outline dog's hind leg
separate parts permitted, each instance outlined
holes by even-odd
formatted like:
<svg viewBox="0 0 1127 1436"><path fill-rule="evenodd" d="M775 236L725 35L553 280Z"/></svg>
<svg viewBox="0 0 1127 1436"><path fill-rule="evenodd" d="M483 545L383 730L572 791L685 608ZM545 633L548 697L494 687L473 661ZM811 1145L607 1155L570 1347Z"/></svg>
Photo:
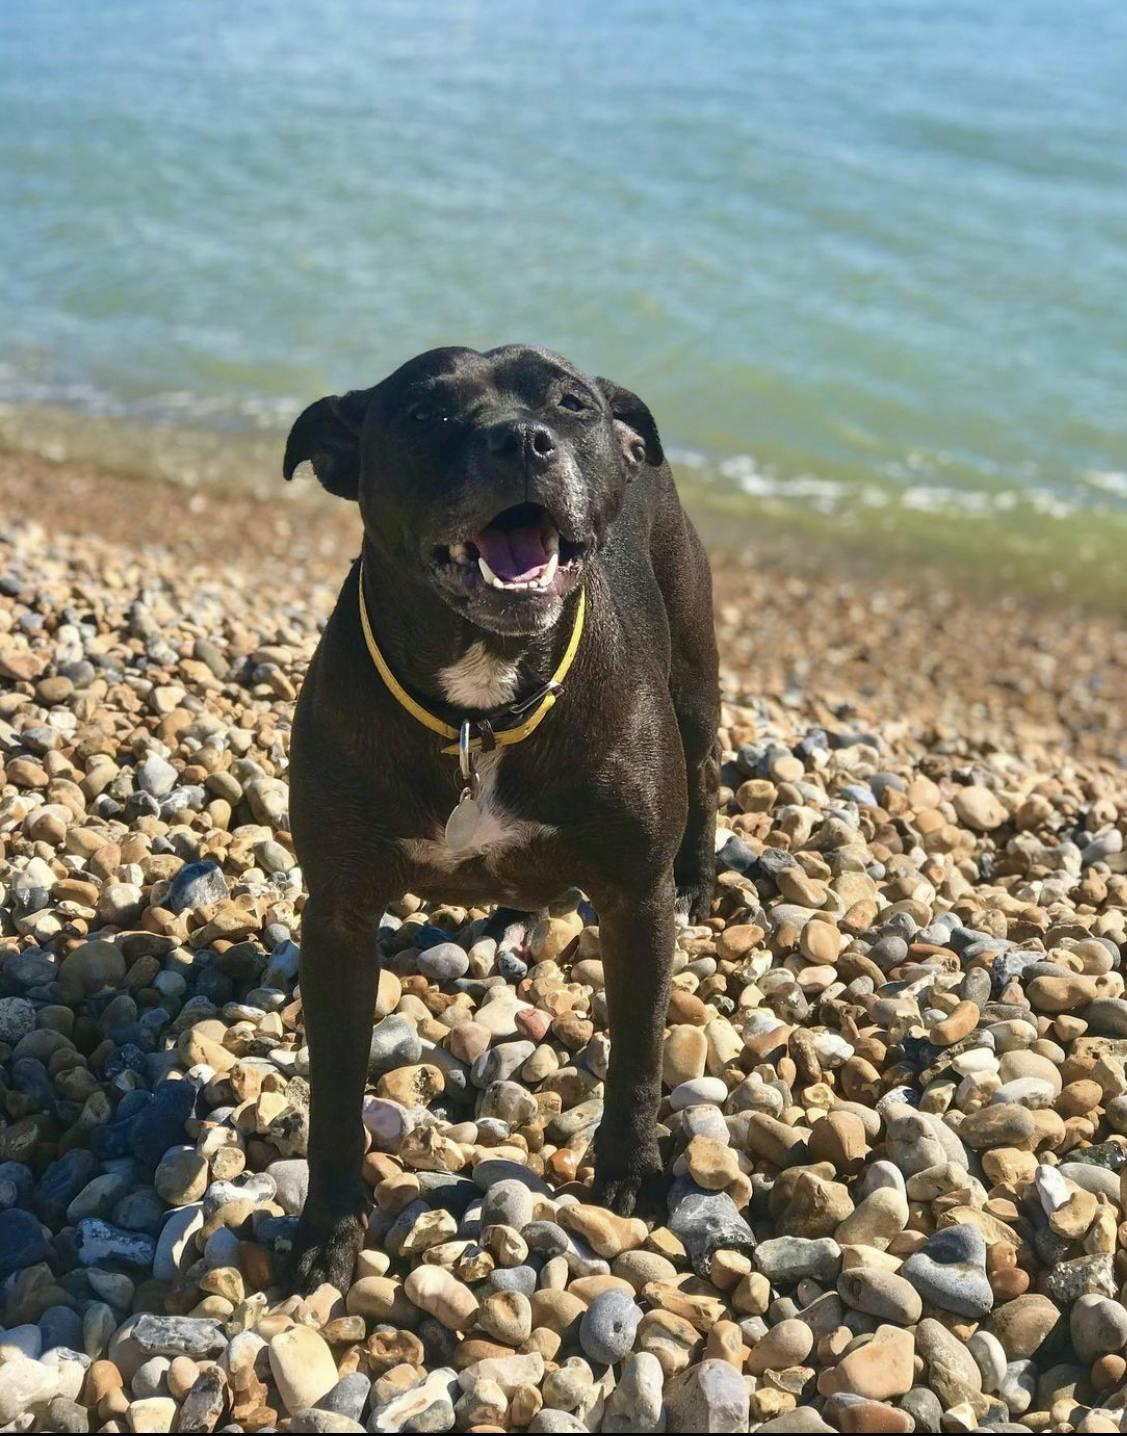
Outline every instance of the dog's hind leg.
<svg viewBox="0 0 1127 1436"><path fill-rule="evenodd" d="M366 1228L369 1196L360 1174L364 1145L361 1115L379 973L377 926L344 922L322 904L311 899L303 913L300 970L300 986L310 1067L309 1191L293 1248L292 1278L298 1288L308 1293L324 1281L347 1292Z"/></svg>
<svg viewBox="0 0 1127 1436"><path fill-rule="evenodd" d="M678 503L671 477L665 475L663 497L651 535L651 562L666 608L670 645L669 689L684 752L688 808L686 825L674 865L679 907L696 923L709 915L715 879L715 837L719 760L716 738L719 716L718 656L713 621L711 569L702 542Z"/></svg>
<svg viewBox="0 0 1127 1436"><path fill-rule="evenodd" d="M706 562L693 533L699 565L695 573L695 592L690 601L676 600L669 612L671 636L670 692L684 751L688 806L686 825L674 865L679 905L692 922L702 922L710 913L716 871L715 840L720 761L717 733L720 703L717 653L712 624L711 588Z"/></svg>
<svg viewBox="0 0 1127 1436"><path fill-rule="evenodd" d="M678 710L678 722L684 744L688 790L688 812L685 830L674 865L679 910L693 923L703 922L710 914L716 871L715 846L717 799L719 784L719 753L713 721L695 712L684 716ZM704 742L706 728L708 737L707 747Z"/></svg>

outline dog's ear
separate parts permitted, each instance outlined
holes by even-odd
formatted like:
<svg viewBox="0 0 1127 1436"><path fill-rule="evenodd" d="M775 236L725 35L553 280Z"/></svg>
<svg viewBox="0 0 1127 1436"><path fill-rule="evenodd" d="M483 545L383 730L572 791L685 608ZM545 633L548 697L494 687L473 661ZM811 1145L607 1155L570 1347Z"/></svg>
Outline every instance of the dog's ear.
<svg viewBox="0 0 1127 1436"><path fill-rule="evenodd" d="M283 464L283 475L289 481L300 463L309 460L319 481L330 493L355 501L358 496L360 463L359 440L371 392L364 390L322 398L304 410L294 423L287 440Z"/></svg>
<svg viewBox="0 0 1127 1436"><path fill-rule="evenodd" d="M597 377L596 382L610 406L613 417L627 432L622 435L624 452L628 463L637 464L643 461L654 467L660 466L665 458L656 422L649 408L639 396L620 385L603 377Z"/></svg>

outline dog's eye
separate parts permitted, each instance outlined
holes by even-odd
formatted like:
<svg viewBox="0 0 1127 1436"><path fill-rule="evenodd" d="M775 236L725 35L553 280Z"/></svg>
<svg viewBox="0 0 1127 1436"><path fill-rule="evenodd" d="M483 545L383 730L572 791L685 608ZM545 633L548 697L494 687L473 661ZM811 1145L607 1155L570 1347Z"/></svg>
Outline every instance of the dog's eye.
<svg viewBox="0 0 1127 1436"><path fill-rule="evenodd" d="M429 406L425 404L415 404L410 407L408 411L408 417L417 422L426 422L434 417L434 410Z"/></svg>
<svg viewBox="0 0 1127 1436"><path fill-rule="evenodd" d="M568 393L563 395L559 401L559 407L565 409L575 412L583 411L587 407L583 400L577 395Z"/></svg>

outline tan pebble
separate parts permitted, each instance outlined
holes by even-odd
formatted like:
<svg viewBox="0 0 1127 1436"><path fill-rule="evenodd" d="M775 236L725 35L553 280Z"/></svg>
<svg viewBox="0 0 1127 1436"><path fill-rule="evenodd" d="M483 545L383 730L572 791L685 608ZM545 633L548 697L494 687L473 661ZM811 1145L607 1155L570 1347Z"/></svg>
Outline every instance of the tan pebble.
<svg viewBox="0 0 1127 1436"><path fill-rule="evenodd" d="M88 1369L84 1381L82 1399L84 1405L95 1406L108 1394L123 1387L123 1377L116 1364L108 1360L100 1359L93 1362Z"/></svg>
<svg viewBox="0 0 1127 1436"><path fill-rule="evenodd" d="M1056 1014L1090 1002L1096 995L1096 979L1076 974L1066 976L1037 976L1030 981L1025 990L1026 997L1035 1011Z"/></svg>
<svg viewBox="0 0 1127 1436"><path fill-rule="evenodd" d="M826 883L810 877L799 867L790 867L779 870L776 880L779 890L785 901L816 910L824 907L828 899L828 888Z"/></svg>
<svg viewBox="0 0 1127 1436"><path fill-rule="evenodd" d="M374 1017L381 1018L387 1016L396 1010L402 996L402 987L400 979L394 972L387 968L382 968L379 975Z"/></svg>
<svg viewBox="0 0 1127 1436"><path fill-rule="evenodd" d="M683 1244L677 1236L666 1227L655 1227L648 1233L644 1244L647 1249L666 1258L675 1264L686 1261L686 1252Z"/></svg>
<svg viewBox="0 0 1127 1436"><path fill-rule="evenodd" d="M1015 1103L1001 1103L990 1105L968 1114L959 1126L958 1135L965 1144L977 1150L984 1150L996 1147L1032 1148L1037 1125L1033 1113Z"/></svg>
<svg viewBox="0 0 1127 1436"><path fill-rule="evenodd" d="M621 1217L605 1208L584 1204L561 1207L557 1220L566 1230L583 1237L600 1257L612 1259L626 1251L641 1247L647 1237L647 1226L641 1219Z"/></svg>
<svg viewBox="0 0 1127 1436"><path fill-rule="evenodd" d="M697 995L682 988L674 986L671 992L666 1017L667 1023L672 1027L687 1024L703 1028L713 1014L712 1009Z"/></svg>
<svg viewBox="0 0 1127 1436"><path fill-rule="evenodd" d="M545 1329L569 1340L577 1334L579 1322L587 1308L587 1303L568 1290L541 1289L533 1293L531 1300L533 1327Z"/></svg>
<svg viewBox="0 0 1127 1436"><path fill-rule="evenodd" d="M170 1397L161 1397L157 1396L131 1401L128 1408L128 1418L131 1430L136 1433L170 1433L177 1410L176 1402Z"/></svg>
<svg viewBox="0 0 1127 1436"><path fill-rule="evenodd" d="M748 1114L747 1133L747 1144L749 1151L781 1168L793 1165L795 1149L804 1146L808 1133L807 1129L791 1127L763 1112L753 1111Z"/></svg>
<svg viewBox="0 0 1127 1436"><path fill-rule="evenodd" d="M831 966L837 962L843 945L841 936L832 922L813 920L806 923L802 930L799 941L799 949L803 956L812 963Z"/></svg>
<svg viewBox="0 0 1127 1436"><path fill-rule="evenodd" d="M1119 1387L1127 1374L1127 1360L1119 1353L1102 1355L1093 1364L1091 1370L1091 1379L1096 1391L1103 1392Z"/></svg>
<svg viewBox="0 0 1127 1436"><path fill-rule="evenodd" d="M838 1110L829 1113L813 1122L809 1144L810 1154L816 1161L828 1161L837 1173L852 1175L859 1170L869 1150L869 1143L864 1124L853 1112Z"/></svg>
<svg viewBox="0 0 1127 1436"><path fill-rule="evenodd" d="M1031 1152L1010 1147L984 1151L981 1155L983 1168L988 1178L994 1183L1013 1186L1027 1183L1033 1179L1037 1165L1037 1157Z"/></svg>
<svg viewBox="0 0 1127 1436"><path fill-rule="evenodd" d="M444 1091L445 1081L440 1069L430 1064L418 1064L398 1068L381 1076L376 1087L376 1092L379 1097L395 1101L408 1108L425 1106Z"/></svg>
<svg viewBox="0 0 1127 1436"><path fill-rule="evenodd" d="M692 1178L700 1187L713 1191L724 1190L741 1175L736 1153L729 1147L720 1142L705 1136L695 1136L689 1143L684 1154L685 1163Z"/></svg>
<svg viewBox="0 0 1127 1436"><path fill-rule="evenodd" d="M1026 1294L1030 1284L1029 1274L1020 1268L1009 1268L990 1273L989 1280L996 1306L1000 1306Z"/></svg>
<svg viewBox="0 0 1127 1436"><path fill-rule="evenodd" d="M720 1300L701 1294L692 1293L672 1284L663 1282L651 1282L644 1287L641 1294L644 1301L651 1306L687 1321L703 1334L717 1321L725 1316L725 1306Z"/></svg>
<svg viewBox="0 0 1127 1436"><path fill-rule="evenodd" d="M204 1272L199 1279L199 1286L202 1291L224 1298L236 1304L244 1299L246 1294L244 1281L241 1271L234 1267L216 1267Z"/></svg>
<svg viewBox="0 0 1127 1436"><path fill-rule="evenodd" d="M633 1291L638 1292L648 1282L654 1280L673 1280L676 1275L676 1268L672 1262L655 1251L637 1249L623 1253L611 1262L612 1273L626 1281ZM718 1252L714 1256L713 1277L715 1281L717 1272L717 1259L724 1254Z"/></svg>
<svg viewBox="0 0 1127 1436"><path fill-rule="evenodd" d="M738 1369L742 1369L745 1357L745 1351L742 1331L736 1323L729 1321L720 1321L712 1328L706 1339L704 1353L706 1359L722 1360Z"/></svg>
<svg viewBox="0 0 1127 1436"><path fill-rule="evenodd" d="M825 1373L830 1391L855 1394L878 1400L889 1400L904 1395L911 1389L914 1379L914 1342L911 1332L887 1325L880 1325L871 1340L846 1354L832 1371Z"/></svg>
<svg viewBox="0 0 1127 1436"><path fill-rule="evenodd" d="M411 1301L450 1329L465 1330L475 1318L478 1310L478 1302L472 1291L448 1272L438 1267L430 1266L418 1268L409 1273L404 1283L404 1290Z"/></svg>
<svg viewBox="0 0 1127 1436"><path fill-rule="evenodd" d="M418 1318L416 1306L408 1297L401 1282L395 1278L384 1276L366 1276L354 1281L345 1297L347 1314L360 1315L375 1322L388 1323L396 1326L414 1325Z"/></svg>
<svg viewBox="0 0 1127 1436"><path fill-rule="evenodd" d="M770 1284L767 1278L761 1273L753 1272L742 1278L732 1294L732 1305L739 1313L747 1315L762 1315L767 1309L771 1301Z"/></svg>
<svg viewBox="0 0 1127 1436"><path fill-rule="evenodd" d="M892 1241L908 1225L909 1207L906 1198L899 1192L891 1188L878 1188L863 1199L859 1205L837 1228L834 1235L839 1244L864 1245L886 1250Z"/></svg>
<svg viewBox="0 0 1127 1436"><path fill-rule="evenodd" d="M1064 1203L1048 1216L1049 1225L1056 1234L1071 1241L1080 1239L1088 1230L1095 1218L1099 1204L1098 1198L1093 1194L1081 1188L1075 1188Z"/></svg>
<svg viewBox="0 0 1127 1436"><path fill-rule="evenodd" d="M865 1400L860 1400L839 1410L840 1428L843 1433L905 1433L916 1429L909 1413L883 1403Z"/></svg>
<svg viewBox="0 0 1127 1436"><path fill-rule="evenodd" d="M491 1036L488 1030L479 1024L471 1021L460 1024L451 1029L444 1044L455 1058L470 1065L490 1046Z"/></svg>
<svg viewBox="0 0 1127 1436"><path fill-rule="evenodd" d="M529 1385L522 1385L517 1387L510 1393L509 1400L508 1418L513 1428L526 1427L536 1418L543 1406L543 1397L536 1387Z"/></svg>
<svg viewBox="0 0 1127 1436"><path fill-rule="evenodd" d="M704 1074L708 1050L707 1039L701 1027L684 1024L671 1028L663 1043L663 1082L670 1090L683 1082L700 1077Z"/></svg>
<svg viewBox="0 0 1127 1436"><path fill-rule="evenodd" d="M515 1347L528 1338L531 1332L533 1323L532 1306L527 1296L517 1291L497 1291L489 1294L481 1304L477 1314L477 1320L480 1327L499 1342Z"/></svg>
<svg viewBox="0 0 1127 1436"><path fill-rule="evenodd" d="M1072 1082L1063 1088L1055 1104L1057 1112L1065 1118L1088 1115L1101 1105L1104 1099L1103 1091L1098 1082L1090 1079L1082 1079Z"/></svg>
<svg viewBox="0 0 1127 1436"><path fill-rule="evenodd" d="M976 1029L981 1015L977 1003L967 1000L961 1002L943 1019L934 1025L929 1034L929 1041L940 1046L948 1046L959 1041Z"/></svg>
<svg viewBox="0 0 1127 1436"><path fill-rule="evenodd" d="M737 961L762 946L765 936L763 929L756 924L737 924L726 928L717 938L717 951L721 958L732 961Z"/></svg>
<svg viewBox="0 0 1127 1436"><path fill-rule="evenodd" d="M1040 1348L1046 1338L1061 1319L1061 1312L1050 1299L1040 1295L1031 1294L1019 1296L996 1307L984 1326L998 1338L1011 1361L1031 1358Z"/></svg>
<svg viewBox="0 0 1127 1436"><path fill-rule="evenodd" d="M666 1379L689 1367L703 1344L703 1337L690 1322L668 1311L658 1309L647 1312L639 1325L635 1345L636 1350L650 1352L657 1358Z"/></svg>
<svg viewBox="0 0 1127 1436"><path fill-rule="evenodd" d="M962 824L976 832L993 831L1007 820L1007 810L992 791L982 786L971 785L956 789L952 799L957 817Z"/></svg>
<svg viewBox="0 0 1127 1436"><path fill-rule="evenodd" d="M797 1319L785 1319L774 1326L753 1347L747 1360L747 1370L753 1375L760 1376L769 1371L778 1371L791 1366L801 1365L813 1350L814 1334L806 1323Z"/></svg>
<svg viewBox="0 0 1127 1436"><path fill-rule="evenodd" d="M560 1334L545 1327L541 1326L534 1328L529 1338L519 1349L521 1354L539 1355L546 1364L555 1361L563 1344L563 1339Z"/></svg>
<svg viewBox="0 0 1127 1436"><path fill-rule="evenodd" d="M291 1413L315 1405L337 1382L338 1374L331 1350L321 1336L310 1327L295 1326L271 1338L269 1346L270 1371L287 1411Z"/></svg>
<svg viewBox="0 0 1127 1436"><path fill-rule="evenodd" d="M713 1253L709 1276L711 1283L722 1292L732 1292L752 1269L751 1258L741 1251L720 1248Z"/></svg>
<svg viewBox="0 0 1127 1436"><path fill-rule="evenodd" d="M853 1210L853 1203L845 1184L830 1180L815 1168L790 1168L771 1195L771 1211L776 1214L776 1227L779 1234L807 1238L816 1238L832 1235L838 1226ZM823 1170L832 1172L827 1165Z"/></svg>
<svg viewBox="0 0 1127 1436"><path fill-rule="evenodd" d="M608 1290L617 1290L629 1295L634 1295L634 1288L622 1278L608 1274L596 1274L591 1276L574 1278L566 1289L588 1305L601 1293Z"/></svg>
<svg viewBox="0 0 1127 1436"><path fill-rule="evenodd" d="M583 919L577 911L560 916L554 916L536 923L529 935L529 946L534 963L552 962L561 957L578 938L583 929Z"/></svg>

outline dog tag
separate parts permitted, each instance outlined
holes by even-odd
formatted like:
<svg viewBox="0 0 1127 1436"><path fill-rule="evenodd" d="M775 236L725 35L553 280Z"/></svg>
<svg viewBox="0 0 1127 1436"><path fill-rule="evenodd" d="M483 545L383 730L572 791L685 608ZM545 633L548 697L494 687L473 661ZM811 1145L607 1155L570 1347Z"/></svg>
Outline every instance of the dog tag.
<svg viewBox="0 0 1127 1436"><path fill-rule="evenodd" d="M445 826L445 841L450 848L459 851L471 846L481 820L481 809L467 787L463 790L457 805L451 813Z"/></svg>

